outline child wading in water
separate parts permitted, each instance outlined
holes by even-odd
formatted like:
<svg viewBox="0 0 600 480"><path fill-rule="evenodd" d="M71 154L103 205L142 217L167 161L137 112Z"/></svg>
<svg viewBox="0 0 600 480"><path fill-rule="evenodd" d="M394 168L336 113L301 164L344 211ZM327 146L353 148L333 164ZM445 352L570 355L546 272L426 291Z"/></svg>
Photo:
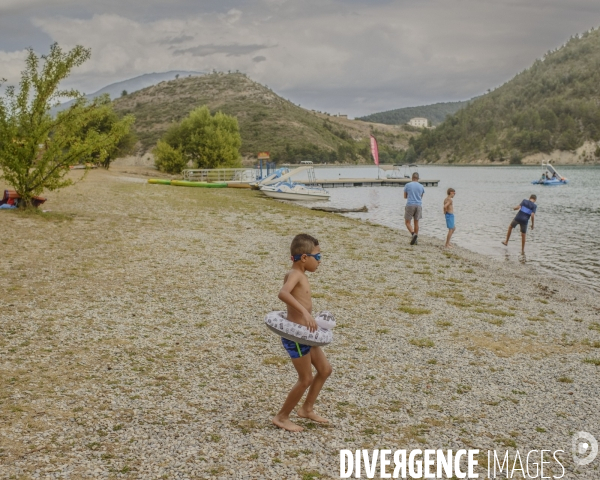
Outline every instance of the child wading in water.
<svg viewBox="0 0 600 480"><path fill-rule="evenodd" d="M443 209L445 216L448 232L446 241L445 248L452 248L452 245L450 244L450 240L455 230L455 222L453 206L453 199L455 195L455 191L452 187L447 190L447 196L444 201L443 205Z"/></svg>
<svg viewBox="0 0 600 480"><path fill-rule="evenodd" d="M332 369L330 364L320 347L304 345L282 338L283 345L290 356L293 364L298 374L298 380L288 395L281 409L272 421L278 427L294 432L303 431L302 427L290 421L289 417L293 409L299 402L308 388L308 393L303 405L296 411L299 417L310 419L317 422L328 423L328 420L315 413L314 404L326 380L330 376ZM313 272L319 267L321 256L318 240L307 234L299 234L293 240L290 247L293 263L292 267L285 277L283 286L279 293L278 298L287 304L287 320L306 326L311 331L317 330L317 325L312 315L312 304L310 287L306 271ZM315 367L317 374L313 377L311 365Z"/></svg>

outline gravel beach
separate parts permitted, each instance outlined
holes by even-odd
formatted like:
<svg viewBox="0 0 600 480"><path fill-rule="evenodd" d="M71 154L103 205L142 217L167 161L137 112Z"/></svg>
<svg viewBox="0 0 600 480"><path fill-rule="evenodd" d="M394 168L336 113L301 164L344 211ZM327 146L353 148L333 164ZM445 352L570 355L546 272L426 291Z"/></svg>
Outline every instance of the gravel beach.
<svg viewBox="0 0 600 480"><path fill-rule="evenodd" d="M475 449L500 451L561 450L566 479L600 479L600 460L576 469L571 456L571 436L585 430L600 438L600 300L596 292L543 275L526 265L492 260L459 248L444 252L441 241L423 238L412 248L406 232L278 202L251 190L186 188L147 184L144 167L126 167L91 171L85 180L59 192L48 193L45 214L0 211L1 246L0 277L0 478L283 479L340 478L340 449ZM315 310L331 310L338 320L333 343L324 349L334 369L315 408L333 422L326 426L298 419L305 430L297 435L277 429L270 422L297 377L279 339L262 324L266 312L285 308L276 297L289 264L289 243L295 234L305 232L319 238L324 258L318 271L310 276ZM545 475L562 474L554 462ZM487 456L482 453L479 465L486 466Z"/></svg>

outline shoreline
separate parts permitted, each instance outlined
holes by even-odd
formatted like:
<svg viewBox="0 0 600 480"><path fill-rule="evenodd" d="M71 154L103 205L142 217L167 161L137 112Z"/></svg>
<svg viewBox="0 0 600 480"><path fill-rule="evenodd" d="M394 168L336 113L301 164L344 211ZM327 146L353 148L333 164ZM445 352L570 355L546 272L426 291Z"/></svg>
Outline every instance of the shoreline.
<svg viewBox="0 0 600 480"><path fill-rule="evenodd" d="M133 167L124 167L128 172L93 170L84 182L48 195L51 212L43 215L2 212L0 219L7 255L0 257L0 353L1 477L61 474L75 478L118 478L128 473L136 478L235 478L300 479L316 472L323 478L339 477L339 449L378 448L472 448L506 450L561 449L570 453L571 431L591 431L600 423L598 366L585 360L600 362L600 301L595 294L533 270L532 265L505 264L457 246L447 253L439 249L440 239L421 237L417 247L408 246L407 236L389 227L268 200L255 191L168 188L131 180ZM270 421L296 377L278 339L262 325L265 313L282 307L276 295L289 264L289 240L302 230L319 238L324 254L322 265L310 278L316 310L331 310L338 320L334 343L324 349L334 368L315 409L333 421L329 428L302 420L305 432L291 435L272 426ZM590 471L577 472L568 453L563 458L568 478L590 479Z"/></svg>

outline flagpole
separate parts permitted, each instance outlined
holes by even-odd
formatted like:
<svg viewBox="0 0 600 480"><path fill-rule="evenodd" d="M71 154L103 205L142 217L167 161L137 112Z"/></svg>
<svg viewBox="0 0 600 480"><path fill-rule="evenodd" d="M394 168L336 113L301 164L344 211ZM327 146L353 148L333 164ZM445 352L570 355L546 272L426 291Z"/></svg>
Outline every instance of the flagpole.
<svg viewBox="0 0 600 480"><path fill-rule="evenodd" d="M379 159L378 152L378 148L376 138L371 133L370 137L370 141L371 151L374 161L375 165L377 166L378 178L379 180L380 178Z"/></svg>

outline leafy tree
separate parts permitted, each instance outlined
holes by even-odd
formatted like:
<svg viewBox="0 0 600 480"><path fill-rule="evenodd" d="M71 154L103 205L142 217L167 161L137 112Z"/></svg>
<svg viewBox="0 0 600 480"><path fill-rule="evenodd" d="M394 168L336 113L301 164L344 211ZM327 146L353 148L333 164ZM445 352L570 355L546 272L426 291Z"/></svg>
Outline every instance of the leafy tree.
<svg viewBox="0 0 600 480"><path fill-rule="evenodd" d="M161 171L172 174L179 174L186 167L187 162L180 150L172 147L167 143L165 141L159 140L153 151L155 158L155 166Z"/></svg>
<svg viewBox="0 0 600 480"><path fill-rule="evenodd" d="M237 119L221 112L212 115L205 105L194 110L177 125L172 126L166 133L163 140L174 149L178 149L186 160L191 160L199 168L225 168L241 166L240 155L241 139Z"/></svg>
<svg viewBox="0 0 600 480"><path fill-rule="evenodd" d="M123 90L121 94L122 97L129 95L128 94L127 90Z"/></svg>
<svg viewBox="0 0 600 480"><path fill-rule="evenodd" d="M417 161L417 155L413 146L411 145L406 152L403 160L407 163L413 163Z"/></svg>
<svg viewBox="0 0 600 480"><path fill-rule="evenodd" d="M0 98L0 165L3 177L19 194L23 200L21 204L25 206L31 205L31 199L45 190L55 190L72 184L72 180L66 177L73 165L97 152L101 162L127 133L134 119L131 115L113 123L105 133L87 127L99 121L106 111L101 105L101 100L94 100L89 104L77 90L59 90L59 85L70 73L73 68L81 65L90 57L91 51L79 45L65 53L56 43L51 46L49 54L38 57L30 48L28 52L25 69L22 73L18 93L12 85L6 88L5 96ZM71 107L53 118L50 113L51 107L58 105L60 98L75 98L75 102ZM45 62L40 67L40 58Z"/></svg>
<svg viewBox="0 0 600 480"><path fill-rule="evenodd" d="M135 150L137 139L135 135L128 129L127 131L113 147L100 149L94 151L86 158L81 158L81 163L89 162L96 163L100 163L104 168L108 169L113 160L120 157L132 154ZM80 139L84 139L90 129L100 133L108 134L116 123L120 122L120 118L114 110L110 97L106 94L99 98L97 102L98 107L97 118L93 121L82 127L79 134Z"/></svg>

